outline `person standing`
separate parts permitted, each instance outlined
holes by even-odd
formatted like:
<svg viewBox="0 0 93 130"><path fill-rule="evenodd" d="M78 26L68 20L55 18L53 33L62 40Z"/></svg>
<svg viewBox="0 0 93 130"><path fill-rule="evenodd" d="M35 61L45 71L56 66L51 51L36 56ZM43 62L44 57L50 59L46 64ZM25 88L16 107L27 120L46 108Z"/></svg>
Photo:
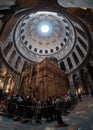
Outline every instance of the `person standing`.
<svg viewBox="0 0 93 130"><path fill-rule="evenodd" d="M81 96L80 92L79 94L78 92L78 96L80 103L82 101Z"/></svg>
<svg viewBox="0 0 93 130"><path fill-rule="evenodd" d="M66 127L68 125L64 123L62 117L62 113L63 103L64 103L62 99L60 97L56 97L58 98L55 100L56 107L57 121L58 125L55 126L58 127Z"/></svg>

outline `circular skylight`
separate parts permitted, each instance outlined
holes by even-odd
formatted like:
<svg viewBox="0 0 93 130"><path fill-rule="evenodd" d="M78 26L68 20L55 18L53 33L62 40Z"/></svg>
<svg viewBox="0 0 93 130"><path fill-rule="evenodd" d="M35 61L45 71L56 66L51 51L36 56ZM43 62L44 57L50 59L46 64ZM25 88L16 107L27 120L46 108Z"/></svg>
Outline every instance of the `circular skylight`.
<svg viewBox="0 0 93 130"><path fill-rule="evenodd" d="M47 25L43 25L41 26L41 30L44 34L45 33L49 32L49 26Z"/></svg>
<svg viewBox="0 0 93 130"><path fill-rule="evenodd" d="M41 20L37 23L36 28L38 35L45 37L49 36L53 34L53 29L54 31L52 22L47 20L46 18L45 20Z"/></svg>

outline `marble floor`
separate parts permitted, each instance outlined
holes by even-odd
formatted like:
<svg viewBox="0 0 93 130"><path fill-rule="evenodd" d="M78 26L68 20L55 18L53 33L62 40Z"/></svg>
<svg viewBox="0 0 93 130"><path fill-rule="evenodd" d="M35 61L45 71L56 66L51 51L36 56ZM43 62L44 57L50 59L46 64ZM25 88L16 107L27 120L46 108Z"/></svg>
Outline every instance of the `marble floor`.
<svg viewBox="0 0 93 130"><path fill-rule="evenodd" d="M78 103L73 110L71 110L69 114L67 116L63 116L63 119L66 124L68 124L68 126L66 127L58 127L58 128L54 126L58 123L55 121L54 121L50 123L46 122L43 120L39 123L34 122L34 119L31 123L30 121L26 123L25 124L19 121L13 121L13 119L12 118L8 118L5 116L0 115L0 130L9 130L7 129L12 130L93 130L93 98L89 95L90 96L86 96L82 97L82 102L78 102Z"/></svg>

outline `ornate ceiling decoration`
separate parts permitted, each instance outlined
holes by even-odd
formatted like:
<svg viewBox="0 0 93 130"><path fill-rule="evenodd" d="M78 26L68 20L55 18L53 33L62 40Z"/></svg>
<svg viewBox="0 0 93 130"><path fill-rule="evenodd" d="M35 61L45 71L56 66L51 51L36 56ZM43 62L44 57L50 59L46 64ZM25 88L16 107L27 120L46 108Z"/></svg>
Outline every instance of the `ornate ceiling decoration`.
<svg viewBox="0 0 93 130"><path fill-rule="evenodd" d="M74 44L75 38L75 32L73 26L72 26L70 21L65 17L61 14L60 14L53 12L48 12L38 11L40 12L33 13L26 16L19 22L18 23L15 29L14 40L16 45L18 49L24 56L30 60L30 56L31 57L33 57L34 61L38 61L36 55L42 59L43 59L47 56L54 55L58 60L68 54L68 52L70 51ZM23 52L23 46L24 48L24 49L28 55L24 55L26 54L21 52ZM57 55L58 52L61 53L61 57ZM68 46L69 47L69 51L67 50ZM32 56L32 54L36 54L34 57L34 55ZM66 48L66 51L65 49Z"/></svg>

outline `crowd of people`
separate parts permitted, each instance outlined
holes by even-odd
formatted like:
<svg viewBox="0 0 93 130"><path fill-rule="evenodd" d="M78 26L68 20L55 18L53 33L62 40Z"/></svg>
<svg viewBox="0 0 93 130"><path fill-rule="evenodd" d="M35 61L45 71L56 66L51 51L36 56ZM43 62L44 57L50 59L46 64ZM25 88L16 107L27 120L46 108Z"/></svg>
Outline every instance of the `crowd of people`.
<svg viewBox="0 0 93 130"><path fill-rule="evenodd" d="M61 126L66 126L62 119L62 113L67 113L67 110L74 106L76 103L76 98L70 93L63 95L59 97L60 96L50 96L46 99L43 99L41 100L35 97L33 97L33 98L29 96L24 94L23 92L17 93L16 94L13 92L9 91L9 93L3 93L2 89L1 91L0 89L0 100L2 108L5 107L5 110L8 115L12 115L16 118L14 118L15 121L18 120L26 119L31 120L34 118L36 122L41 122L42 118L45 118L46 122L50 122L54 120L57 120L58 124L58 126L63 125Z"/></svg>
<svg viewBox="0 0 93 130"><path fill-rule="evenodd" d="M44 118L46 122L50 122L56 120L57 120L58 125L56 125L57 127L62 126L64 127L68 125L66 124L65 124L62 118L62 114L68 114L68 110L75 107L74 106L78 103L76 102L80 101L81 103L82 99L82 95L79 93L76 95L72 95L71 92L63 94L64 95L58 96L50 96L46 99L40 99L34 96L33 97L28 95L26 95L22 92L16 91L16 93L14 93L14 91L9 90L8 94L2 91L4 90L0 89L0 111L4 111L5 112L7 116L11 116L10 115L14 117L14 121L16 121L20 120L24 122L25 121L32 121L34 118L36 122L40 123L42 120L42 118ZM93 99L93 89L89 89L91 90L90 93Z"/></svg>

